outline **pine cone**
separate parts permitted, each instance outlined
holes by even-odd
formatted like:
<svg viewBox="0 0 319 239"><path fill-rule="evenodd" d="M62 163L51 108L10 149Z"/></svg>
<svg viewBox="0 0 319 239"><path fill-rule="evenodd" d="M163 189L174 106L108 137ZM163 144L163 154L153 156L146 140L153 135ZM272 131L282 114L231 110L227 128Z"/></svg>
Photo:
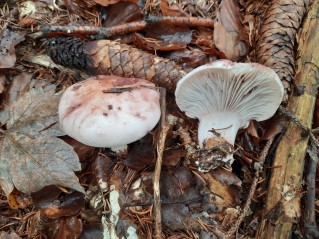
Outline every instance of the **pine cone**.
<svg viewBox="0 0 319 239"><path fill-rule="evenodd" d="M258 62L274 69L281 79L285 88L286 92L284 99L284 101L288 101L288 95L291 91L290 86L292 80L294 76L294 66L295 40L297 32L300 26L301 22L309 4L309 0L273 0L270 6L267 10L263 20L263 23L259 32L259 38L257 41L257 47L256 54Z"/></svg>
<svg viewBox="0 0 319 239"><path fill-rule="evenodd" d="M183 77L186 73L183 69L174 62L160 57L158 57L125 44L121 44L117 42L108 40L101 40L86 42L76 38L60 37L50 39L47 44L47 52L54 62L63 66L76 68L87 72L93 75L115 75L125 77L143 78L165 88L170 91L174 91L178 80Z"/></svg>

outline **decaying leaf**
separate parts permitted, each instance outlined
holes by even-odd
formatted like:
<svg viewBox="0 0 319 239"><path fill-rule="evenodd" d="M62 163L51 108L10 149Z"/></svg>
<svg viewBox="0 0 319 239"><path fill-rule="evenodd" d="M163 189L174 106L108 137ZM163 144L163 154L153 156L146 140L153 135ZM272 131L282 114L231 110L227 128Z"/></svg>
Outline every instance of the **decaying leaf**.
<svg viewBox="0 0 319 239"><path fill-rule="evenodd" d="M216 14L216 21L214 27L214 38L215 44L220 51L224 53L227 58L233 61L237 61L241 56L245 56L248 52L248 35L247 31L244 27L240 20L239 8L237 0L230 0L226 1L222 1L219 9Z"/></svg>
<svg viewBox="0 0 319 239"><path fill-rule="evenodd" d="M47 230L48 235L50 235L52 239L62 239L79 238L80 235L82 231L82 222L80 218L75 216L71 217L63 217L56 220L49 224Z"/></svg>
<svg viewBox="0 0 319 239"><path fill-rule="evenodd" d="M286 94L283 101L288 101L288 94L290 91L290 86L294 73L294 60L295 42L296 34L300 26L302 20L310 1L308 0L274 0L267 10L261 27L258 34L259 36L256 46L256 56L258 62L274 69L281 79L286 90Z"/></svg>
<svg viewBox="0 0 319 239"><path fill-rule="evenodd" d="M52 11L59 8L56 4L56 0L43 0L41 1L20 1L19 6L19 22L20 26L27 27L29 27L33 25L36 25L38 21L45 21L46 18L51 19L53 18L52 13Z"/></svg>
<svg viewBox="0 0 319 239"><path fill-rule="evenodd" d="M0 113L0 119L1 123L6 123L7 129L14 130L20 130L26 133L34 136L40 133L52 136L61 136L65 134L59 129L57 122L58 121L57 112L60 95L53 94L53 92L49 90L49 91L45 93L40 90L35 90L33 89L18 99L11 107L7 107L4 111Z"/></svg>
<svg viewBox="0 0 319 239"><path fill-rule="evenodd" d="M122 0L93 0L94 2L99 4L103 6L107 6L110 5L115 4L121 1ZM127 2L136 2L139 0L124 0Z"/></svg>
<svg viewBox="0 0 319 239"><path fill-rule="evenodd" d="M78 179L73 172L81 170L77 155L73 150L73 148L60 139L41 135L33 138L22 133L16 131L10 132L6 132L2 145L0 157L1 157L0 179L1 186L7 195L13 190L14 186L22 192L27 193L38 191L45 186L54 184L75 189L83 193L83 189L80 185Z"/></svg>
<svg viewBox="0 0 319 239"><path fill-rule="evenodd" d="M0 31L0 68L9 68L15 65L16 59L15 50L14 46L24 40L24 34L14 32L7 29L3 29L5 30Z"/></svg>
<svg viewBox="0 0 319 239"><path fill-rule="evenodd" d="M34 192L46 186L54 184L59 186L72 188L83 193L83 189L73 171L78 171L81 169L78 157L71 146L55 136L64 135L57 125L57 109L59 96L49 92L45 93L33 90L20 97L18 101L6 109L1 114L1 122L7 124L7 131L3 131L3 137L0 148L0 183L7 196L12 192L14 186L22 192L27 193Z"/></svg>
<svg viewBox="0 0 319 239"><path fill-rule="evenodd" d="M112 26L129 22L141 20L143 19L143 15L141 10L138 4L130 2L124 2L122 1L106 8L105 15L105 19L103 22L103 27L108 27Z"/></svg>
<svg viewBox="0 0 319 239"><path fill-rule="evenodd" d="M21 239L21 237L19 236L14 232L13 231L9 233L4 231L3 231L1 232L0 233L0 238L5 239Z"/></svg>
<svg viewBox="0 0 319 239"><path fill-rule="evenodd" d="M32 78L32 74L30 73L22 72L22 73L16 76L11 80L9 88L5 93L5 102L9 104L10 104L16 101L19 97L21 95L26 91L28 90L28 86L30 83Z"/></svg>

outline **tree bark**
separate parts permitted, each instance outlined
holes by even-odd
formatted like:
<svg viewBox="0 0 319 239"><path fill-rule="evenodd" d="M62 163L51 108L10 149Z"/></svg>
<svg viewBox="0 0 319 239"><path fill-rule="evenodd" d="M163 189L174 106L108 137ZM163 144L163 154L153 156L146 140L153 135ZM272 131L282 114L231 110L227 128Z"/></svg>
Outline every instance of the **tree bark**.
<svg viewBox="0 0 319 239"><path fill-rule="evenodd" d="M293 225L299 221L301 212L300 200L301 196L300 191L304 167L304 160L306 153L308 141L308 136L294 123L291 120L287 125L287 130L277 149L273 164L266 202L261 223L258 232L257 238L263 239L268 238L291 238ZM318 69L319 65L319 20L318 16L319 8L319 0L315 0L312 5L309 11L301 33L299 41L298 56L296 64L297 68L294 84L298 92L291 95L288 105L288 109L301 121L304 126L310 128L312 124L313 115L319 82L319 73Z"/></svg>

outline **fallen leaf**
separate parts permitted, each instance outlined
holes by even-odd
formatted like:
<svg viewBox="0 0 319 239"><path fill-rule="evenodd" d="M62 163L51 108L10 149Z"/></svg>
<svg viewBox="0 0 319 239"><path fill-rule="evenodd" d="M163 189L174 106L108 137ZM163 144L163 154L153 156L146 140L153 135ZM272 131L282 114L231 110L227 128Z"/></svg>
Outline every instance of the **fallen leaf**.
<svg viewBox="0 0 319 239"><path fill-rule="evenodd" d="M33 204L33 201L29 194L24 194L17 190L13 190L15 191L11 192L7 199L8 203L12 209L24 208L28 207Z"/></svg>
<svg viewBox="0 0 319 239"><path fill-rule="evenodd" d="M122 2L122 1L108 7L105 12L105 20L103 23L103 27L109 27L134 21L143 20L143 16L142 12L140 8L136 3L128 2Z"/></svg>
<svg viewBox="0 0 319 239"><path fill-rule="evenodd" d="M32 90L21 97L10 107L1 112L0 117L2 123L6 123L7 127L7 131L2 131L3 136L0 147L0 184L7 196L9 195L15 187L20 191L26 193L35 192L48 185L55 185L72 188L80 192L84 191L73 171L79 171L81 168L78 157L72 147L59 138L53 137L65 134L59 128L57 123L57 112L59 96L48 92L44 93L37 90Z"/></svg>
<svg viewBox="0 0 319 239"><path fill-rule="evenodd" d="M177 50L170 53L165 56L167 58L176 62L186 68L195 68L205 64L208 63L208 57L203 51L196 49L190 49L192 50L186 49L180 49L182 50Z"/></svg>
<svg viewBox="0 0 319 239"><path fill-rule="evenodd" d="M264 140L268 140L274 137L278 134L282 132L287 122L286 118L284 116L280 115L276 116L274 116L268 120L264 122L265 126L263 127L266 129L264 134L262 138Z"/></svg>
<svg viewBox="0 0 319 239"><path fill-rule="evenodd" d="M220 179L219 179L212 174L210 173L201 173L200 175L207 183L207 187L222 200L220 202L215 204L217 205L222 207L237 206L240 204L240 191L237 187L231 186L226 183L221 182Z"/></svg>
<svg viewBox="0 0 319 239"><path fill-rule="evenodd" d="M93 2L94 2L103 6L106 6L118 3L119 2L124 0L93 0ZM125 0L127 2L131 2L135 3L139 1L137 0Z"/></svg>
<svg viewBox="0 0 319 239"><path fill-rule="evenodd" d="M50 202L50 200L41 202L41 205L37 204L38 208L41 208L41 215L45 216L49 218L54 218L52 219L63 217L75 215L77 213L85 206L84 194L83 194L76 191L69 194L64 194L63 196L59 195L59 197L53 198L52 197Z"/></svg>
<svg viewBox="0 0 319 239"><path fill-rule="evenodd" d="M28 90L28 85L30 84L32 77L32 75L33 74L24 72L14 77L13 78L10 82L10 84L9 88L5 93L5 97L4 101L9 104L10 104L16 101L24 92Z"/></svg>
<svg viewBox="0 0 319 239"><path fill-rule="evenodd" d="M216 13L216 21L214 27L214 40L215 44L220 51L222 51L229 60L236 61L242 56L248 55L248 33L243 25L240 20L239 8L237 0L230 0L228 1L222 1L219 8Z"/></svg>
<svg viewBox="0 0 319 239"><path fill-rule="evenodd" d="M72 217L64 217L58 220L56 220L51 223L50 224L47 229L47 235L50 235L50 238L55 239L63 239L78 238L80 235L82 231L82 220L78 217L74 216Z"/></svg>
<svg viewBox="0 0 319 239"><path fill-rule="evenodd" d="M222 168L217 168L213 170L212 169L211 174L222 183L224 184L238 186L236 187L240 187L242 186L242 182L233 172L226 170Z"/></svg>
<svg viewBox="0 0 319 239"><path fill-rule="evenodd" d="M1 232L0 233L0 238L3 239L21 239L21 237L19 236L14 232L13 231L9 233L4 231L3 231Z"/></svg>
<svg viewBox="0 0 319 239"><path fill-rule="evenodd" d="M92 174L93 181L95 181L99 186L102 192L106 192L108 188L108 182L107 184L108 179L112 173L112 170L115 164L110 158L105 155L101 154L99 154L95 159L91 166L92 170L91 174Z"/></svg>
<svg viewBox="0 0 319 239"><path fill-rule="evenodd" d="M19 130L34 136L40 133L52 136L61 136L66 134L60 130L57 123L58 119L57 112L60 95L54 94L50 91L45 93L41 92L41 88L37 90L33 89L26 93L15 102L11 107L7 107L5 110L0 113L0 121L7 124L7 129L14 130Z"/></svg>
<svg viewBox="0 0 319 239"><path fill-rule="evenodd" d="M14 46L24 40L24 34L14 32L7 29L5 29L0 32L0 68L8 68L13 67L16 61L15 49Z"/></svg>
<svg viewBox="0 0 319 239"><path fill-rule="evenodd" d="M183 9L177 5L178 4L174 1L161 0L160 3L160 8L163 16L187 16L187 15Z"/></svg>
<svg viewBox="0 0 319 239"><path fill-rule="evenodd" d="M6 132L2 144L0 156L1 157L0 172L0 185L8 196L10 194L15 186L20 192L28 193L37 191L46 186L54 184L59 186L72 188L83 193L84 191L73 171L77 171L81 170L77 154L73 150L73 148L60 139L41 135L35 138L31 138L24 134L15 131L11 132Z"/></svg>

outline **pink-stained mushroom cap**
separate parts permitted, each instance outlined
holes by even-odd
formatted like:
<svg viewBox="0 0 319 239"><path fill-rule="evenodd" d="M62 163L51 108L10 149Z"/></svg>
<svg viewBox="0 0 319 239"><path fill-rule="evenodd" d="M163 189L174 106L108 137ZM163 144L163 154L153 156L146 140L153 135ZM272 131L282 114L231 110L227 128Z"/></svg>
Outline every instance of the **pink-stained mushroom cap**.
<svg viewBox="0 0 319 239"><path fill-rule="evenodd" d="M178 83L175 93L177 105L189 117L199 119L198 139L200 147L203 147L206 141L211 138L218 140L218 138L223 138L233 146L238 129L247 127L250 120L263 121L273 116L281 103L284 91L284 88L277 74L271 69L265 66L255 63L235 63L228 60L220 60L199 67L190 72L181 79ZM232 163L233 159L232 153L220 161Z"/></svg>
<svg viewBox="0 0 319 239"><path fill-rule="evenodd" d="M69 87L63 94L60 100L59 107L59 119L62 130L71 137L87 145L97 147L119 147L131 143L140 139L153 129L159 120L161 114L159 101L160 95L154 84L143 79L131 78L125 78L114 76L99 75L75 84Z"/></svg>

